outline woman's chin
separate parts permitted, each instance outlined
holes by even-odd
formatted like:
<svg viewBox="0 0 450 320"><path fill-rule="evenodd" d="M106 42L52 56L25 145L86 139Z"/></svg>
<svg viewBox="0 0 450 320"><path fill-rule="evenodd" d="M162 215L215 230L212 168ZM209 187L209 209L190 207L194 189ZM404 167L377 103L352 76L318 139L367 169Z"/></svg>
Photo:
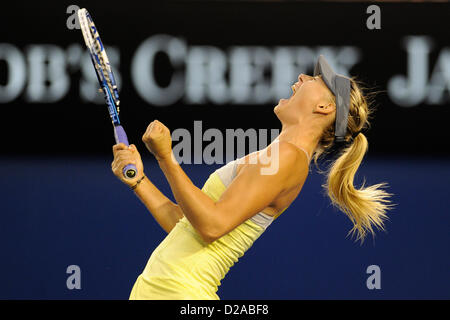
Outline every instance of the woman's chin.
<svg viewBox="0 0 450 320"><path fill-rule="evenodd" d="M287 99L280 99L277 105L275 106L274 110L275 112L280 111L278 110L290 100Z"/></svg>
<svg viewBox="0 0 450 320"><path fill-rule="evenodd" d="M279 112L280 110L280 104L277 104L274 108L273 110L276 116Z"/></svg>

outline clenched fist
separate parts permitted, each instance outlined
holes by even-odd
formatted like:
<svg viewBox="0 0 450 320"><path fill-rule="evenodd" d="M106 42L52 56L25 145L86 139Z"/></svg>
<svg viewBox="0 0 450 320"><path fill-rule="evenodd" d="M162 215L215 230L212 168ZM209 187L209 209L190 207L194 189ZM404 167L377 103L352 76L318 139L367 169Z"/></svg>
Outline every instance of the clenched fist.
<svg viewBox="0 0 450 320"><path fill-rule="evenodd" d="M112 170L115 175L124 183L130 186L134 185L143 175L144 171L143 164L139 153L136 147L132 143L128 148L124 143L120 143L113 146L113 151L114 159L111 165ZM124 177L123 172L123 168L129 164L134 164L137 170L137 174L134 178L130 179Z"/></svg>
<svg viewBox="0 0 450 320"><path fill-rule="evenodd" d="M170 131L167 127L158 120L154 120L148 125L147 129L142 138L142 140L145 144L147 148L155 157L158 160L170 159L172 152L172 141Z"/></svg>

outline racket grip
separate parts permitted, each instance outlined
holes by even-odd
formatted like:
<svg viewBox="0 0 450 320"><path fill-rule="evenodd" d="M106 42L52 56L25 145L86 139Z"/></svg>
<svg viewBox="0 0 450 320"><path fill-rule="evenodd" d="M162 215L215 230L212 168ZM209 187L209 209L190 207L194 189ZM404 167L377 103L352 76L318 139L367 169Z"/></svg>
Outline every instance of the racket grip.
<svg viewBox="0 0 450 320"><path fill-rule="evenodd" d="M127 146L129 146L129 144L127 136L124 129L121 125L116 125L118 126L114 126L114 132L116 143L122 143L126 145ZM122 171L125 178L131 179L135 177L137 174L137 169L135 165L133 164L129 164L124 167Z"/></svg>

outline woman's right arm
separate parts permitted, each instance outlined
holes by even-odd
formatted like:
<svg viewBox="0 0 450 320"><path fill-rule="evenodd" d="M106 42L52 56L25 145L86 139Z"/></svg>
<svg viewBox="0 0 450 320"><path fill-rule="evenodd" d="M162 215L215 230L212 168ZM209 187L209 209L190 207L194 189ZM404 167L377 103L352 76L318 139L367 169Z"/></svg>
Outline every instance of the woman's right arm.
<svg viewBox="0 0 450 320"><path fill-rule="evenodd" d="M162 228L169 233L176 224L184 215L180 207L165 196L159 191L146 176L137 186L134 190L135 193L150 212ZM141 158L139 153L134 145L128 147L121 143L113 146L114 159L111 165L113 173L124 183L130 187L135 185L144 175L144 170ZM137 167L138 175L132 179L126 179L123 177L122 170L128 164L133 164Z"/></svg>

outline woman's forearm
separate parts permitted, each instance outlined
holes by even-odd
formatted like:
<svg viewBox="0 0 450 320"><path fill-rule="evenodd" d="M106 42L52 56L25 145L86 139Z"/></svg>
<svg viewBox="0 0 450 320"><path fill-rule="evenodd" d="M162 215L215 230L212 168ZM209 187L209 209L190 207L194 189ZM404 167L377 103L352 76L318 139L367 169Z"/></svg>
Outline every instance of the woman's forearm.
<svg viewBox="0 0 450 320"><path fill-rule="evenodd" d="M158 159L159 164L167 179L170 185L175 198L178 204L186 217L203 238L206 239L215 232L216 224L214 217L218 216L215 211L216 207L214 201L210 198L198 188L195 186L176 161L172 154L172 159L169 157L162 159Z"/></svg>
<svg viewBox="0 0 450 320"><path fill-rule="evenodd" d="M183 217L183 213L180 207L169 199L156 188L150 180L146 177L135 189L135 193L142 202L150 212L158 223L165 231L169 233L178 221Z"/></svg>

